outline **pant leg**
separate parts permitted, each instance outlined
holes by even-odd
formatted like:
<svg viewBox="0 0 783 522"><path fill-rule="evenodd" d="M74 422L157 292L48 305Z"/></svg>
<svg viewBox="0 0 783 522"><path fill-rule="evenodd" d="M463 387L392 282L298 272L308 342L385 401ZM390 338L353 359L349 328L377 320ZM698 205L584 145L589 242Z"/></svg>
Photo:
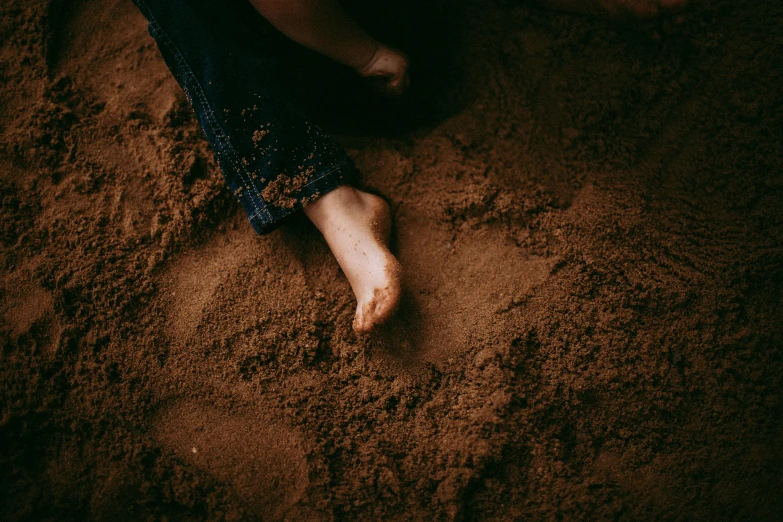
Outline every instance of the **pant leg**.
<svg viewBox="0 0 783 522"><path fill-rule="evenodd" d="M149 32L154 38L168 66L183 89L212 148L228 186L243 206L254 229L261 234L277 228L282 220L318 197L350 180L356 168L347 153L319 128L307 120L287 97L280 73L280 51L285 39L260 17L247 0L133 0L149 21Z"/></svg>

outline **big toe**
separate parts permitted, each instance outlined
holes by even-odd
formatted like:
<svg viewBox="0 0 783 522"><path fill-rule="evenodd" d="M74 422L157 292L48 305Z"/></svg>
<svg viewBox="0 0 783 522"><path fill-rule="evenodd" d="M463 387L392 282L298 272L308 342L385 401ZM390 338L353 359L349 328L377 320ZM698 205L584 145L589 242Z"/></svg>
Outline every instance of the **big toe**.
<svg viewBox="0 0 783 522"><path fill-rule="evenodd" d="M371 331L375 325L375 323L372 318L371 304L364 304L360 303L357 307L353 323L353 328L356 333L367 333Z"/></svg>
<svg viewBox="0 0 783 522"><path fill-rule="evenodd" d="M375 299L374 299L366 303L359 303L357 306L356 312L353 323L353 329L358 333L369 333L379 322L379 315L377 311L378 305Z"/></svg>

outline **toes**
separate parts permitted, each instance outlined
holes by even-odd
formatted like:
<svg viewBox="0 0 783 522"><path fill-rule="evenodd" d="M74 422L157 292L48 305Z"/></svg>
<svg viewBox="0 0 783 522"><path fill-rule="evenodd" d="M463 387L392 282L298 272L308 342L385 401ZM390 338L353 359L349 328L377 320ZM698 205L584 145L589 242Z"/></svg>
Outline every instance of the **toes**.
<svg viewBox="0 0 783 522"><path fill-rule="evenodd" d="M374 327L383 323L393 314L397 307L399 300L399 291L390 291L388 288L383 290L376 290L375 294L371 300L363 304L358 304L353 323L353 329L358 333L369 333Z"/></svg>
<svg viewBox="0 0 783 522"><path fill-rule="evenodd" d="M358 304L353 323L353 328L355 332L362 334L369 333L378 322L376 316L375 318L377 306L374 300L363 305Z"/></svg>
<svg viewBox="0 0 783 522"><path fill-rule="evenodd" d="M365 324L364 318L360 311L357 310L353 323L352 327L355 332L361 334L368 333L372 329Z"/></svg>
<svg viewBox="0 0 783 522"><path fill-rule="evenodd" d="M392 315L396 308L396 303L391 293L387 289L373 302L372 313L373 321L374 325L382 324Z"/></svg>

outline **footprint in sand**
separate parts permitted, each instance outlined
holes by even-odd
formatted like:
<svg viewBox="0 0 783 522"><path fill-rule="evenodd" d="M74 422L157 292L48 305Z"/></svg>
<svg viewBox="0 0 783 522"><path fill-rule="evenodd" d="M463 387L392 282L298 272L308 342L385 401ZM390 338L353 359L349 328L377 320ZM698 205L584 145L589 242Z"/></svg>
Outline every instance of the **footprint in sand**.
<svg viewBox="0 0 783 522"><path fill-rule="evenodd" d="M236 496L249 510L267 520L281 520L291 513L291 509L303 496L309 483L306 457L299 436L287 428L271 421L258 411L226 412L212 406L197 402L183 401L163 409L156 417L152 433L159 443L185 461L205 471L217 479L230 485Z"/></svg>
<svg viewBox="0 0 783 522"><path fill-rule="evenodd" d="M54 301L52 295L35 283L11 279L3 282L1 286L3 290L0 294L0 316L10 330L11 338L21 341L25 339L33 344L34 351L48 357L54 356L60 339L61 328L54 309Z"/></svg>
<svg viewBox="0 0 783 522"><path fill-rule="evenodd" d="M502 312L521 302L533 289L550 275L553 259L526 256L524 250L509 241L502 229L491 227L462 231L454 238L454 232L423 211L401 208L397 216L400 259L405 269L404 285L409 293L410 307L401 307L399 321L406 325L417 357L437 364L466 350L504 328L505 322L501 316Z"/></svg>
<svg viewBox="0 0 783 522"><path fill-rule="evenodd" d="M51 2L49 22L51 38L47 56L47 66L50 77L57 78L63 76L73 79L81 86L100 94L106 105L105 110L112 114L126 114L129 107L135 107L140 104L152 115L161 119L179 96L179 89L156 49L152 39L147 34L147 22L131 2L124 0L76 0L65 2Z"/></svg>
<svg viewBox="0 0 783 522"><path fill-rule="evenodd" d="M237 215L234 222L238 226L216 236L204 245L184 253L172 263L161 279L159 296L168 317L166 332L172 354L185 354L189 357L198 357L198 365L204 362L193 351L193 347L203 347L220 340L232 339L232 346L256 353L258 348L241 343L236 344L237 336L256 327L260 317L268 313L296 313L309 291L299 262L292 258L289 246L281 235L275 235L258 238L246 223L244 216Z"/></svg>
<svg viewBox="0 0 783 522"><path fill-rule="evenodd" d="M164 279L163 286L166 298L169 302L169 320L168 330L169 338L176 344L182 344L187 341L194 335L202 317L203 312L213 299L219 287L238 267L259 255L261 246L247 230L237 230L220 236L204 247L189 253L171 267Z"/></svg>

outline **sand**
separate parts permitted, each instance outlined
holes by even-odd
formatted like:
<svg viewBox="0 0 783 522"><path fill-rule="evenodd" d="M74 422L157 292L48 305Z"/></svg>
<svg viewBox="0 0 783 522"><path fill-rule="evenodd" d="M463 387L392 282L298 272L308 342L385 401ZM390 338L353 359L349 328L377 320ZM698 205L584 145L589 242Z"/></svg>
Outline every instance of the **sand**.
<svg viewBox="0 0 783 522"><path fill-rule="evenodd" d="M389 199L395 220L393 248L405 268L403 301L396 319L371 337L359 337L350 329L355 305L348 284L315 228L300 215L272 234L257 237L224 183L184 97L166 68L139 14L128 0L61 2L5 0L0 8L0 511L6 520L779 520L783 511L783 172L783 6L765 0L700 2L679 27L666 22L657 41L636 28L554 13L518 1L403 3L362 9L380 35L409 52L413 64L411 101L383 110L376 101L346 100L343 79L324 79L317 103L339 109L335 130L361 167L361 185Z"/></svg>

